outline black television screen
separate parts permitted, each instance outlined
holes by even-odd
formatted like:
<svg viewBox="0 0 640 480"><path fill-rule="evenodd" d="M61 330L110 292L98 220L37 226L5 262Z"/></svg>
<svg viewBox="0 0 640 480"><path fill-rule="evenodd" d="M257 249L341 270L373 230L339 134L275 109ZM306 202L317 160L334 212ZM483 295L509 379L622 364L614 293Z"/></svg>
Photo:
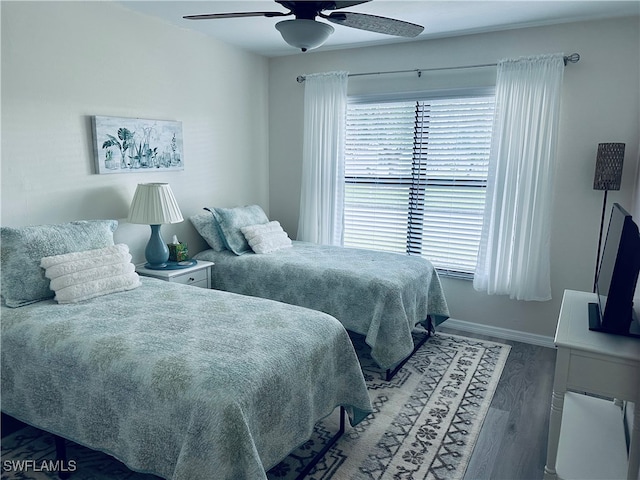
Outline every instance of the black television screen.
<svg viewBox="0 0 640 480"><path fill-rule="evenodd" d="M640 337L640 325L634 317L633 308L633 299L640 269L640 236L638 228L634 222L631 215L616 202L613 206L603 251L600 261L596 283L596 291L598 302L590 305L589 318L589 329L614 334Z"/></svg>

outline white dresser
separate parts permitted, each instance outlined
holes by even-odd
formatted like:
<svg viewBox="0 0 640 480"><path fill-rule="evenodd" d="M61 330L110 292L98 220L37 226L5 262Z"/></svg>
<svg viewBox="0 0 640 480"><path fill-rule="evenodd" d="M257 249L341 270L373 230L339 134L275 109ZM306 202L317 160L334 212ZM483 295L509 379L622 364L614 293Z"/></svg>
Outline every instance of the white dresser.
<svg viewBox="0 0 640 480"><path fill-rule="evenodd" d="M587 480L620 479L637 480L640 456L640 339L589 331L588 326L588 303L596 301L596 294L567 290L564 295L555 337L557 353L551 408L547 459L544 476L547 480L559 478ZM630 430L631 440L628 459L621 401L635 402L634 422Z"/></svg>

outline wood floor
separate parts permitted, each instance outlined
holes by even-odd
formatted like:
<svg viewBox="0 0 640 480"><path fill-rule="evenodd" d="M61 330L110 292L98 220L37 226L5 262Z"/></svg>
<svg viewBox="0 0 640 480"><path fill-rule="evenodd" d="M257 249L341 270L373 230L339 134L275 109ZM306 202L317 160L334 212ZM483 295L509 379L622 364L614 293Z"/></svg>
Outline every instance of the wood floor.
<svg viewBox="0 0 640 480"><path fill-rule="evenodd" d="M460 331L441 325L439 331L503 343L511 345L511 350L465 476L465 480L542 480L545 462L551 397L556 354L555 349L543 347Z"/></svg>

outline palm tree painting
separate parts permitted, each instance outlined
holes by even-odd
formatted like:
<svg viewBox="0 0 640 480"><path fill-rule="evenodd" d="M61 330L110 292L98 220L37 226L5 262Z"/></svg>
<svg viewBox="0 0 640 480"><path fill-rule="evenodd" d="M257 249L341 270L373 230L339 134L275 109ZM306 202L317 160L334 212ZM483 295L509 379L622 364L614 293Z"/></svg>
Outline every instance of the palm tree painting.
<svg viewBox="0 0 640 480"><path fill-rule="evenodd" d="M105 116L93 116L94 149L96 168L96 173L102 174L113 173L129 173L144 170L163 171L184 169L184 159L182 153L182 123L176 121L154 120Z"/></svg>

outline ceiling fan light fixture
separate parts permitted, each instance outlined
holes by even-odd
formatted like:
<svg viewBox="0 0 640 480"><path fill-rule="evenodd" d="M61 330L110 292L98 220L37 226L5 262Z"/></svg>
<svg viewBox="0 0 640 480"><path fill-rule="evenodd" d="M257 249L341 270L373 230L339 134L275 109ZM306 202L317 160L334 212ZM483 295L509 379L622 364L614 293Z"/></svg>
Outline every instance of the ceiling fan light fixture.
<svg viewBox="0 0 640 480"><path fill-rule="evenodd" d="M276 29L280 32L285 42L292 46L300 49L304 52L308 50L316 48L322 45L335 30L331 25L313 20L307 19L282 20L275 25Z"/></svg>

